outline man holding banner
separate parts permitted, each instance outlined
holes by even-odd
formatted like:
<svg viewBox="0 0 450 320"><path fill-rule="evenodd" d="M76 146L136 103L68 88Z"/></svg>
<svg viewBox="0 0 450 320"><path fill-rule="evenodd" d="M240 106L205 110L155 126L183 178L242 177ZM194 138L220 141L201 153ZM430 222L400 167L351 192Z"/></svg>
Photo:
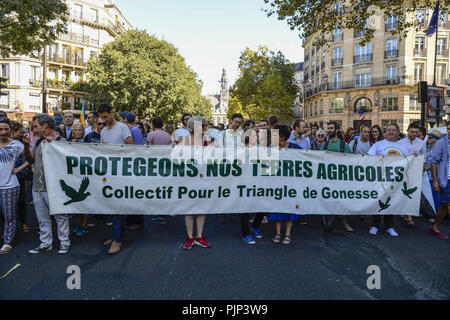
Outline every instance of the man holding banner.
<svg viewBox="0 0 450 320"><path fill-rule="evenodd" d="M110 105L106 103L100 105L98 109L99 117L103 120L106 125L101 132L101 143L114 144L120 145L127 144L134 144L130 129L126 124L117 121L114 117L114 111ZM125 215L113 215L113 235L112 239L108 240L103 244L111 246L108 253L112 255L117 253L121 250L122 243L126 235L125 221L126 217Z"/></svg>
<svg viewBox="0 0 450 320"><path fill-rule="evenodd" d="M387 128L386 139L378 142L374 144L371 148L368 153L370 155L382 155L386 156L399 155L407 155L408 151L399 142L399 137L400 131L399 126L393 123L390 123ZM393 227L394 225L394 219L392 215L384 215L384 220L386 231L389 235L394 237L398 237L398 234ZM373 235L377 234L380 227L381 219L382 216L378 215L373 216L372 225L369 231L369 234Z"/></svg>
<svg viewBox="0 0 450 320"><path fill-rule="evenodd" d="M53 235L52 234L52 224L50 216L49 198L48 196L44 168L42 146L44 141L50 142L53 141L66 141L62 136L57 137L55 130L55 120L46 114L38 114L32 118L33 127L39 133L40 139L35 142L30 153L30 139L27 137L23 139L24 147L24 154L28 162L34 163L33 190L33 200L37 217L39 223L40 237L41 244L36 248L28 252L31 254L37 254L52 250ZM57 225L58 237L60 241L60 249L57 254L64 254L68 253L70 247L69 232L69 220L66 214L54 215Z"/></svg>

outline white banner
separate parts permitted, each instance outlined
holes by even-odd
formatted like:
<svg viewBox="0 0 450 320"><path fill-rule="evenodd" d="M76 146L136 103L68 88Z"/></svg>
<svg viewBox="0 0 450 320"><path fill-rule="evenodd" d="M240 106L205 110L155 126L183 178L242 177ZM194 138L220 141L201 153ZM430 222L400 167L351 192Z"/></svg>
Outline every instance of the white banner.
<svg viewBox="0 0 450 320"><path fill-rule="evenodd" d="M43 159L51 214L124 214L169 215L239 213L272 213L362 215L419 215L423 160L423 156L364 156L318 151L266 148L244 148L227 150L225 159L221 149L212 147L161 147L104 145L62 142L53 142L43 144Z"/></svg>

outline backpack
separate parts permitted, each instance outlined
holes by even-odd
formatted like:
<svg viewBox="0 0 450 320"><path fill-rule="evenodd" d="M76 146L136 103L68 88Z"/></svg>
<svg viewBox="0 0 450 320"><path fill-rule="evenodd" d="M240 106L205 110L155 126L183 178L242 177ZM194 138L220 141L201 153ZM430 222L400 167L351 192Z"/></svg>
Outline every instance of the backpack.
<svg viewBox="0 0 450 320"><path fill-rule="evenodd" d="M343 153L345 152L345 141L342 139L340 139L340 152ZM324 149L324 150L328 150L329 140L328 138L325 142Z"/></svg>

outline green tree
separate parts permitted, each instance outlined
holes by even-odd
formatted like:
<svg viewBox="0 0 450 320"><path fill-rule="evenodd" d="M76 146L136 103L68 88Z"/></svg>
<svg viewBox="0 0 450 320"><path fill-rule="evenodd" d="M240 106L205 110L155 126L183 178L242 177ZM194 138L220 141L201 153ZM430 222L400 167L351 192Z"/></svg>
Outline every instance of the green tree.
<svg viewBox="0 0 450 320"><path fill-rule="evenodd" d="M89 61L88 68L88 78L90 85L89 90L90 94L89 101L94 105L100 102L109 102L117 110L135 111L139 118L146 116L161 116L166 122L178 123L183 112L188 112L202 116L209 120L211 116L211 104L201 93L202 83L197 79L197 75L189 68L174 46L149 35L146 31L130 30L104 46L100 54Z"/></svg>
<svg viewBox="0 0 450 320"><path fill-rule="evenodd" d="M307 0L263 0L270 8L265 10L268 15L277 15L279 20L286 20L292 30L296 29L299 31L302 38L307 39L314 36L313 46L329 45L331 39L330 35L336 27L343 29L347 29L354 30L361 33L361 43L363 44L370 41L373 37L376 29L385 28L385 22L388 17L393 16L397 18L396 25L398 26L391 32L400 34L404 39L410 30L419 30L420 26L415 25L414 20L415 14L417 9L434 9L437 1L425 0L419 1L415 0L410 1L398 0L338 0L334 1L326 0L317 0L313 1ZM448 10L446 6L450 5L450 0L441 0L441 16L445 14Z"/></svg>
<svg viewBox="0 0 450 320"><path fill-rule="evenodd" d="M298 89L293 81L294 75L293 65L289 63L281 52L275 53L271 51L266 47L261 46L256 52L248 48L241 53L239 64L240 73L239 77L230 91L231 95L227 115L229 119L233 113L242 113L245 119L267 119L270 115L274 115L283 120L292 120L294 116L291 106L294 104Z"/></svg>
<svg viewBox="0 0 450 320"><path fill-rule="evenodd" d="M25 55L35 50L39 51L46 45L51 43L57 38L59 34L67 31L66 27L68 15L67 14L68 7L63 0L2 0L0 3L0 52L1 56L6 57L13 55Z"/></svg>

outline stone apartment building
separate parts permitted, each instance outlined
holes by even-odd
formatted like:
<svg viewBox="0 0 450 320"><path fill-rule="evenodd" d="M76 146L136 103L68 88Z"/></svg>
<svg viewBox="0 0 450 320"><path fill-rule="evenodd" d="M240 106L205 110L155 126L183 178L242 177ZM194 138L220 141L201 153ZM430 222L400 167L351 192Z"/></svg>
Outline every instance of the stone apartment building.
<svg viewBox="0 0 450 320"><path fill-rule="evenodd" d="M112 0L67 0L70 14L67 34L61 34L55 42L47 47L47 104L48 110L58 111L71 110L78 114L81 108L85 94L83 87L86 76L87 65L89 58L99 53L104 44L114 40L120 33L133 28ZM6 111L12 119L29 121L34 114L41 112L42 108L43 94L42 84L43 78L43 53L36 52L28 56L14 56L7 58L0 58L0 75L8 79L7 89L3 89L9 95L0 97L0 110Z"/></svg>
<svg viewBox="0 0 450 320"><path fill-rule="evenodd" d="M319 48L312 45L314 37L304 40L303 46L304 50L304 99L303 118L310 124L315 123L322 126L329 121L337 121L346 128L351 127L358 128L362 123L371 125L378 124L385 130L389 122L396 122L402 131L406 131L409 124L420 119L421 107L417 100L417 82L426 80L430 86L433 82L436 35L429 37L425 35L433 10L417 10L415 16L411 16L419 31L410 31L406 39L402 39L395 32L398 23L394 16L381 23L381 27L376 28L374 38L364 46L360 45L360 35L352 30L335 29L330 35L331 43L329 48ZM448 77L449 69L449 44L450 22L446 15L439 23L438 34L436 84L446 89L445 81Z"/></svg>

